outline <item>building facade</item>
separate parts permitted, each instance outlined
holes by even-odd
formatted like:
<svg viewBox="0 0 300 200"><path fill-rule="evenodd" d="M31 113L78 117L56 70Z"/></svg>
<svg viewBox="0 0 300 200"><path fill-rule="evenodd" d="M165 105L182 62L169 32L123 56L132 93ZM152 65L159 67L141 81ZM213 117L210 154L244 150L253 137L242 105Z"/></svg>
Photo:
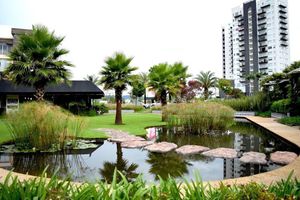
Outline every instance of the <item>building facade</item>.
<svg viewBox="0 0 300 200"><path fill-rule="evenodd" d="M223 52L222 56L223 62L223 78L234 80L235 89L236 88L240 89L248 95L251 95L259 90L259 77L265 75L277 72L281 72L284 68L290 64L289 36L288 29L288 4L287 0L261 0L257 2L253 0L245 2L242 6L232 8L232 23L222 28L223 46Z"/></svg>

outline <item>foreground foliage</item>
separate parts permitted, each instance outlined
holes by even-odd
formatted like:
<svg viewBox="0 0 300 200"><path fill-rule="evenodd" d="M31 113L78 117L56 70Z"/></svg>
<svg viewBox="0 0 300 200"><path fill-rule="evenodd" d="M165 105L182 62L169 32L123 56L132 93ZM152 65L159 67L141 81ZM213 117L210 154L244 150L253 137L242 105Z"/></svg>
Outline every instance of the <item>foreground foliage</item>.
<svg viewBox="0 0 300 200"><path fill-rule="evenodd" d="M294 117L285 117L278 120L280 123L292 126L300 126L300 116L296 116Z"/></svg>
<svg viewBox="0 0 300 200"><path fill-rule="evenodd" d="M9 128L12 138L19 149L24 150L32 149L37 150L47 150L51 149L56 150L62 149L66 144L68 138L73 138L78 136L82 128L83 124L82 120L76 118L68 112L57 106L42 102L31 102L29 103L25 103L21 105L18 111L11 112L7 114L6 119L6 123Z"/></svg>
<svg viewBox="0 0 300 200"><path fill-rule="evenodd" d="M196 134L209 132L212 130L224 130L233 124L234 110L229 107L217 103L209 102L197 102L199 103L179 104L175 104L169 105L162 111L166 117L168 126L175 126L183 128L186 133L192 133Z"/></svg>
<svg viewBox="0 0 300 200"><path fill-rule="evenodd" d="M104 182L99 182L96 184L92 184L88 183L80 185L74 185L66 180L60 181L54 176L48 181L43 173L42 178L38 178L27 180L22 182L15 177L8 175L2 183L0 183L0 199L6 200L17 199L76 199L115 199L134 200L147 199L151 200L160 199L215 199L223 200L230 199L234 200L245 199L298 199L300 196L300 182L291 178L291 176L287 179L276 183L270 186L254 183L250 183L246 185L235 185L230 187L221 184L219 188L214 188L209 185L205 185L198 179L194 182L190 182L177 183L174 179L162 180L157 184L146 185L145 181L139 176L135 181L131 182L128 181L125 176L120 173L118 174L122 177L120 181L116 181L117 179L118 172L115 170L112 183L108 184Z"/></svg>

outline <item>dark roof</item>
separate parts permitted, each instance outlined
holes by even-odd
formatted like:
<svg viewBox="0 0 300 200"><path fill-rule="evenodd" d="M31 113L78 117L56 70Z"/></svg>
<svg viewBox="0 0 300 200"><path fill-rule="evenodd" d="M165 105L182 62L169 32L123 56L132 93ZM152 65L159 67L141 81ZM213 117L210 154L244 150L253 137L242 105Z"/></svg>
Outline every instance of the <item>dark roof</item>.
<svg viewBox="0 0 300 200"><path fill-rule="evenodd" d="M103 91L98 88L95 84L90 81L84 80L77 80L75 81L70 81L70 84L62 83L63 84L54 85L50 85L45 88L45 92L49 94L89 94L101 96L105 96L104 95ZM0 80L0 94L31 94L35 92L35 88L22 85L15 85L11 82L6 80Z"/></svg>

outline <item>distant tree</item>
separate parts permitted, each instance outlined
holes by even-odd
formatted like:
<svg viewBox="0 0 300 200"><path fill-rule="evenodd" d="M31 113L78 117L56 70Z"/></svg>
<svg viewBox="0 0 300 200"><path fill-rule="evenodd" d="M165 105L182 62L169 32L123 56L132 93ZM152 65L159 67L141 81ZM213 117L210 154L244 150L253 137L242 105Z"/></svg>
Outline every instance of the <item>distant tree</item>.
<svg viewBox="0 0 300 200"><path fill-rule="evenodd" d="M295 62L290 65L291 66L286 67L283 71L283 73L287 73L286 74L292 71L293 70L298 69L296 68L300 68L300 61L295 61Z"/></svg>
<svg viewBox="0 0 300 200"><path fill-rule="evenodd" d="M144 90L144 104L148 103L147 102L147 95L146 93L149 81L149 78L147 73L143 72L141 74L140 72L141 81L143 84L145 89Z"/></svg>
<svg viewBox="0 0 300 200"><path fill-rule="evenodd" d="M209 89L216 86L217 79L214 74L213 72L209 71L205 72L201 71L199 75L196 78L196 80L198 80L204 90L204 98L208 100L209 94L210 96Z"/></svg>
<svg viewBox="0 0 300 200"><path fill-rule="evenodd" d="M60 47L60 46L65 37L59 37L54 35L54 32L49 32L46 26L38 25L32 27L32 32L20 35L16 45L9 54L10 60L12 61L9 66L5 69L5 73L13 83L20 85L33 86L35 89L35 96L38 101L44 100L45 88L47 85L60 83L68 80L71 74L65 66L74 66L69 62L61 59L62 56L66 55L69 51Z"/></svg>
<svg viewBox="0 0 300 200"><path fill-rule="evenodd" d="M115 89L116 109L115 124L119 124L118 125L122 124L122 93L127 87L127 86L132 84L133 78L132 72L136 70L138 68L136 67L131 67L130 64L133 58L131 57L127 58L123 53L119 53L117 52L111 57L106 58L105 61L106 65L102 67L102 69L100 72L101 78L99 82L100 84L104 84L104 89Z"/></svg>
<svg viewBox="0 0 300 200"><path fill-rule="evenodd" d="M83 79L93 82L96 86L98 84L99 80L99 78L95 75L88 75Z"/></svg>
<svg viewBox="0 0 300 200"><path fill-rule="evenodd" d="M132 82L132 92L131 92L134 97L136 98L136 103L138 98L138 97L142 97L145 93L145 86L143 82L143 77L140 75L135 75Z"/></svg>
<svg viewBox="0 0 300 200"><path fill-rule="evenodd" d="M233 86L230 80L226 79L218 79L217 82L217 87L221 90L227 95L230 95L231 91L232 93L233 87Z"/></svg>
<svg viewBox="0 0 300 200"><path fill-rule="evenodd" d="M196 97L196 95L200 94L200 93L202 89L202 87L200 83L198 82L200 81L194 80L190 80L181 91L181 98L187 102L189 102Z"/></svg>

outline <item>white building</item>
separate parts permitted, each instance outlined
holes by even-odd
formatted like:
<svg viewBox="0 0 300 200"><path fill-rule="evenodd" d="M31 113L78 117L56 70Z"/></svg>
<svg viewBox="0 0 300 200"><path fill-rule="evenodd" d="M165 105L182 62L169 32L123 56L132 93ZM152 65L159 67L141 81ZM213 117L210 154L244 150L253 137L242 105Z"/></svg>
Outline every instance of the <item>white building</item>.
<svg viewBox="0 0 300 200"><path fill-rule="evenodd" d="M289 36L288 29L288 4L287 0L261 0L257 2L254 0L245 2L242 6L232 8L233 19L231 24L224 28L222 28L223 46L223 78L234 80L235 84L235 87L240 89L248 95L250 95L259 90L259 82L257 78L253 80L246 80L247 75L260 73L263 74L271 74L275 72L281 72L284 68L290 64Z"/></svg>

